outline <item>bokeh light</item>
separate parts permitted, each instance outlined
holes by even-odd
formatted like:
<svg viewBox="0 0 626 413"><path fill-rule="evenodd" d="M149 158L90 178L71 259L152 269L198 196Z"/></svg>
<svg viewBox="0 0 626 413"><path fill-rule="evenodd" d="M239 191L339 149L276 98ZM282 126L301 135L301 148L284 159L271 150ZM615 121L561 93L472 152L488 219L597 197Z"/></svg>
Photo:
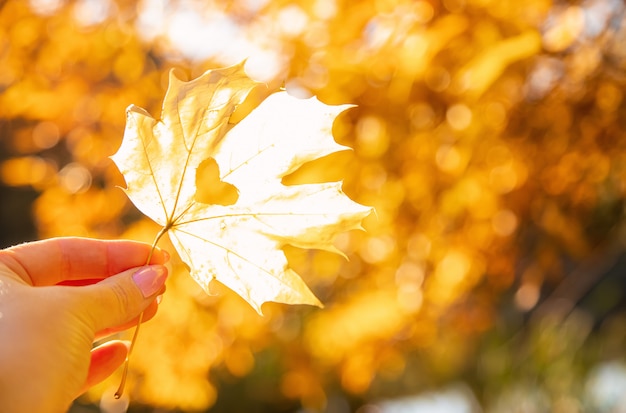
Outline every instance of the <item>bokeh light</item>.
<svg viewBox="0 0 626 413"><path fill-rule="evenodd" d="M346 233L335 241L346 256L285 246L290 264L325 303L325 309L265 304L263 318L221 284L211 285L215 295L207 295L189 278L186 267L174 256L167 292L158 315L142 329L132 362L128 388L131 411L363 412L452 411L611 411L622 402L626 318L624 273L626 172L626 140L624 136L626 69L626 8L620 0L529 0L522 2L483 0L301 0L288 2L161 0L128 1L6 0L0 8L0 178L3 246L32 237L23 223L34 225L40 238L64 235L136 239L151 243L159 228L134 209L120 189L125 182L109 158L121 144L127 105L138 104L157 116L172 67L190 79L211 68L245 62L248 73L274 90L282 87L296 97L317 96L323 103L356 105L339 116L332 130L337 141L354 149L313 162L283 180L284 185L342 180L345 192L359 203L376 207L361 231ZM114 377L76 401L74 413L96 406L119 377ZM173 250L165 239L160 247Z"/></svg>

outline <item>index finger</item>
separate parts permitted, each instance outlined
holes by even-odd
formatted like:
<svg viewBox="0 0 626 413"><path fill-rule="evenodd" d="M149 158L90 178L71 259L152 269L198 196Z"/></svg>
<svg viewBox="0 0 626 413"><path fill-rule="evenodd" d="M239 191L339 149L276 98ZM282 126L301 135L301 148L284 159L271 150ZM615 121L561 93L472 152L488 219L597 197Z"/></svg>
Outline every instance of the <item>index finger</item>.
<svg viewBox="0 0 626 413"><path fill-rule="evenodd" d="M67 280L92 279L101 279L114 275L130 268L142 266L148 264L151 246L142 242L126 240L100 240L87 238L69 237L55 238L23 244L0 251L0 263L4 264L28 283L35 286L54 285ZM150 259L149 264L163 264L166 260L166 254L156 247Z"/></svg>

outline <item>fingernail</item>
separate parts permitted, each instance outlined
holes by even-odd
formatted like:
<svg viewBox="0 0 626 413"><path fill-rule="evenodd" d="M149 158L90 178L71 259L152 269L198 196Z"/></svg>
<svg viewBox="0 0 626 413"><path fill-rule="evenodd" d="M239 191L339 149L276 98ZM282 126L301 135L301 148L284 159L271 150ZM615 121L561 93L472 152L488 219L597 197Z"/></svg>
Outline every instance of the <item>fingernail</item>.
<svg viewBox="0 0 626 413"><path fill-rule="evenodd" d="M159 292L163 286L167 277L167 268L161 265L153 265L151 266L147 266L134 273L132 277L135 283L141 291L143 296L147 298Z"/></svg>
<svg viewBox="0 0 626 413"><path fill-rule="evenodd" d="M170 258L170 254L167 251L163 250L160 249L161 253L163 254L164 260L165 263L169 262Z"/></svg>

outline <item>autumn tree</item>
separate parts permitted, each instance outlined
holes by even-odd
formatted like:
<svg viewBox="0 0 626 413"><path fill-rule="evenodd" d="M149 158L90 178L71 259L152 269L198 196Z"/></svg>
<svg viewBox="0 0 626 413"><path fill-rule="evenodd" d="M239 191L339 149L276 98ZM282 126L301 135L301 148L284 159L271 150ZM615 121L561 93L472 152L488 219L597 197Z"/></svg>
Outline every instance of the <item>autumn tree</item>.
<svg viewBox="0 0 626 413"><path fill-rule="evenodd" d="M232 2L226 4L177 1L162 2L6 1L0 10L0 81L2 220L4 245L28 238L73 235L152 241L159 229L126 199L124 179L110 159L123 140L126 107L132 103L158 115L171 68L178 68L188 81L211 69L245 61L249 76L301 98L315 96L326 105L356 105L338 116L332 127L337 143L354 148L302 166L291 178L294 183L343 181L343 191L356 202L376 208L364 222L367 232L351 231L334 241L350 260L329 252L283 247L290 266L302 276L325 309L264 304L262 318L237 295L219 287L208 297L188 276L185 265L178 259L159 316L144 328L135 350L128 391L134 404L189 411L273 411L345 405L355 411L382 398L415 393L456 380L468 382L483 405L497 411L509 389L533 383L549 411L568 401L584 404L581 388L586 371L599 360L624 357L623 265L626 164L623 133L624 105L624 5L608 0L570 2L531 0L523 2L483 0ZM21 233L11 224L30 211L37 234ZM106 384L86 396L84 403L98 399Z"/></svg>

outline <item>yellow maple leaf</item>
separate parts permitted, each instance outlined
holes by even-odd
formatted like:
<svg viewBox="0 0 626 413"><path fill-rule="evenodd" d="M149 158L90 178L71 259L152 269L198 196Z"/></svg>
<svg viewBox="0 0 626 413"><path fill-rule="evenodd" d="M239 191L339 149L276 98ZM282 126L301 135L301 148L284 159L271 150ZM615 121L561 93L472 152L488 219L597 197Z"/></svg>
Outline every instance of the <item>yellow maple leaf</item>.
<svg viewBox="0 0 626 413"><path fill-rule="evenodd" d="M192 277L208 292L211 280L216 279L239 294L260 313L262 303L269 301L296 304L322 305L298 275L291 269L281 248L287 244L302 248L313 248L338 252L331 242L339 232L361 228L361 222L372 210L350 200L342 191L340 182L285 186L280 180L307 162L338 151L350 149L334 142L331 131L334 118L350 106L328 106L314 98L303 100L292 97L283 91L272 94L240 122L233 124L228 121L235 110L258 84L245 74L243 64L209 71L189 82L182 81L171 71L169 86L164 99L160 121L156 120L143 109L131 105L127 110L127 123L122 145L112 158L124 176L127 184L126 193L139 210L163 227L159 236L167 232L182 260L189 266ZM209 189L201 176L218 175Z"/></svg>

